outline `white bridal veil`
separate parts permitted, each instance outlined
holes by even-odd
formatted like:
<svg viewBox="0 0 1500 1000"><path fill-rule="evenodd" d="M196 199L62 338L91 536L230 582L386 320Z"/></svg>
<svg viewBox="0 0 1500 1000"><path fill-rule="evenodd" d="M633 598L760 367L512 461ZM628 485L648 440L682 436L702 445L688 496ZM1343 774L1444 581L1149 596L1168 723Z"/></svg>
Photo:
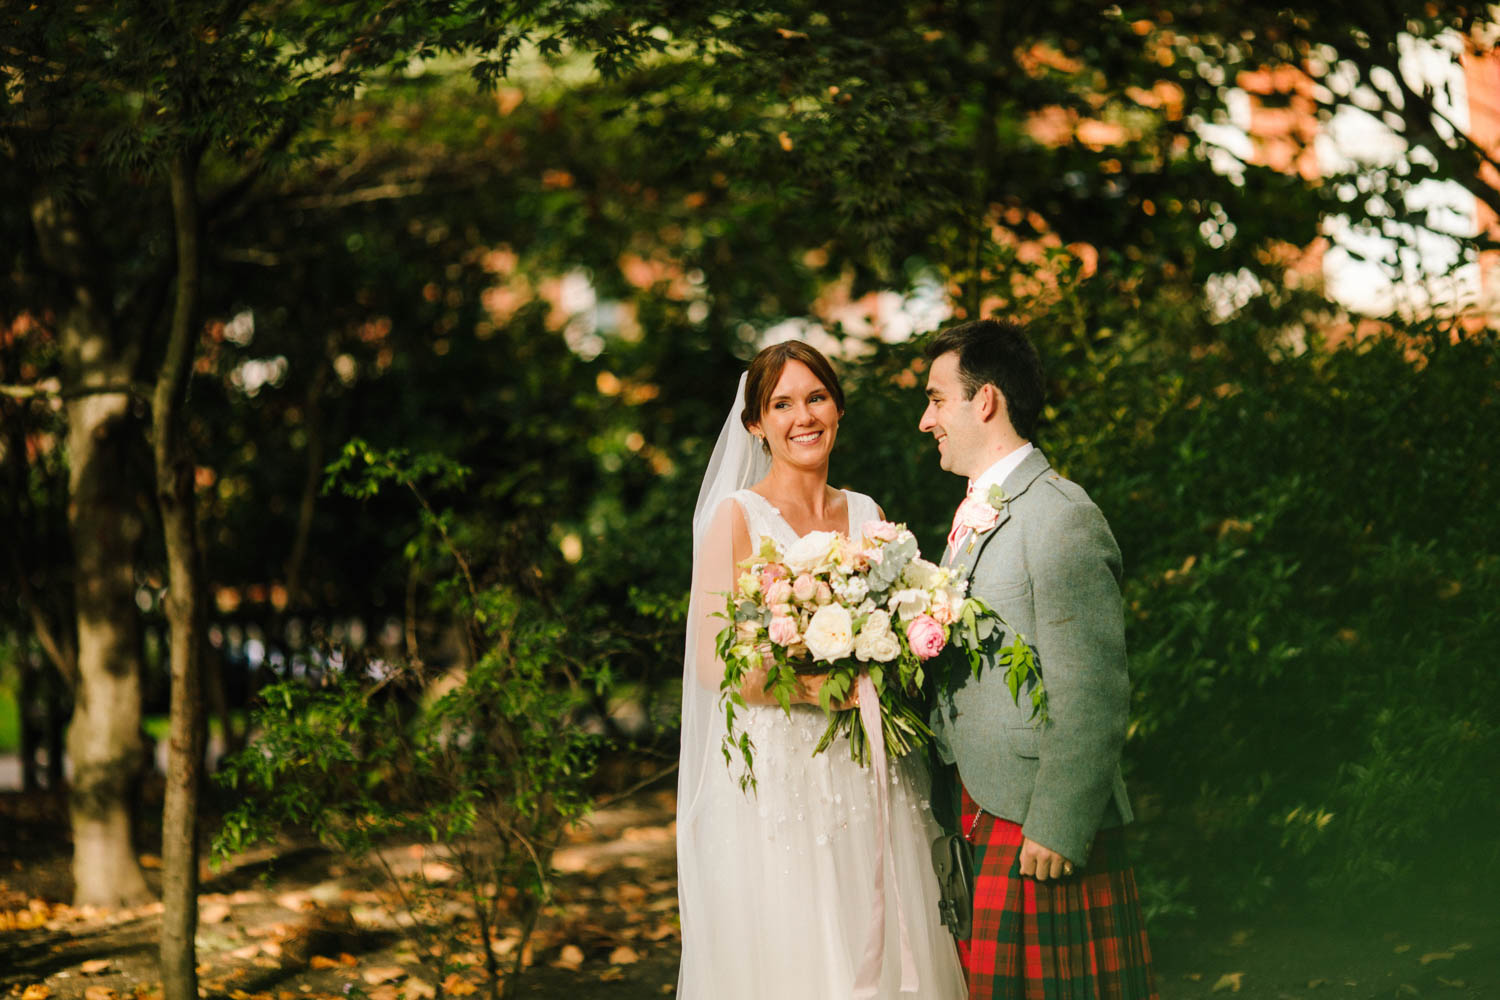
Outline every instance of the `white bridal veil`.
<svg viewBox="0 0 1500 1000"><path fill-rule="evenodd" d="M699 802L703 778L709 767L725 768L719 744L724 728L718 705L719 683L723 673L715 654L715 637L726 621L713 615L723 609L723 597L734 581L730 511L723 503L732 494L765 477L771 463L758 441L744 426L740 417L745 405L746 375L741 375L733 404L718 437L701 485L693 517L693 581L687 621L682 692L681 743L677 809L678 817L679 869L696 861L684 833L691 828Z"/></svg>

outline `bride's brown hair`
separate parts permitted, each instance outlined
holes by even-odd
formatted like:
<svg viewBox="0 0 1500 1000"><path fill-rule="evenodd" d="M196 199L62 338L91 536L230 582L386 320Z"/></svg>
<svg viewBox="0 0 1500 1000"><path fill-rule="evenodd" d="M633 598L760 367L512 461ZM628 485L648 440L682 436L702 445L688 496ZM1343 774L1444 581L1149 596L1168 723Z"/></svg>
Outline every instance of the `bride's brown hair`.
<svg viewBox="0 0 1500 1000"><path fill-rule="evenodd" d="M833 399L841 416L845 410L844 394L832 366L823 354L806 343L793 340L772 345L761 350L750 363L745 386L746 404L740 419L747 430L760 421L770 403L771 397L787 362L794 360L806 365L827 390Z"/></svg>

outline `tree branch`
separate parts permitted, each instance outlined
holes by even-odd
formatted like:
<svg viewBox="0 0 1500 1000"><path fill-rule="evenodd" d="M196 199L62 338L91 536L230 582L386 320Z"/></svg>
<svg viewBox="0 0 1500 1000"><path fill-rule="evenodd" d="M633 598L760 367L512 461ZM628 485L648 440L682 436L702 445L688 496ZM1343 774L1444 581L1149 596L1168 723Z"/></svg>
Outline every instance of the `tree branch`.
<svg viewBox="0 0 1500 1000"><path fill-rule="evenodd" d="M0 384L0 395L19 400L42 399L53 399L68 400L90 396L124 394L149 404L151 397L150 389L142 383L112 383L78 386L64 389L56 379L50 379L43 382L30 385L16 385Z"/></svg>
<svg viewBox="0 0 1500 1000"><path fill-rule="evenodd" d="M313 195L292 199L287 202L288 207L295 209L334 210L355 205L410 197L424 193L427 188L426 179L406 183L394 182L347 192L319 195Z"/></svg>

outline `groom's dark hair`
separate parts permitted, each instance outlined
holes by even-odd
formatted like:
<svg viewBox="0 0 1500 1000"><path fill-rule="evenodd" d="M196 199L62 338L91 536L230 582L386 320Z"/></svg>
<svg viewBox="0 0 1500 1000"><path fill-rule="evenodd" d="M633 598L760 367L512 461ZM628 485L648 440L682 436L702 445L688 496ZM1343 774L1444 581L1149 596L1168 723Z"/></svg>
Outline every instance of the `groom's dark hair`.
<svg viewBox="0 0 1500 1000"><path fill-rule="evenodd" d="M1042 408L1044 391L1043 371L1038 353L1020 325L1012 321L987 319L969 322L940 331L929 340L925 348L926 357L932 361L949 352L957 352L959 379L968 400L985 384L993 384L1004 398L1011 423L1017 434L1028 441L1034 438Z"/></svg>

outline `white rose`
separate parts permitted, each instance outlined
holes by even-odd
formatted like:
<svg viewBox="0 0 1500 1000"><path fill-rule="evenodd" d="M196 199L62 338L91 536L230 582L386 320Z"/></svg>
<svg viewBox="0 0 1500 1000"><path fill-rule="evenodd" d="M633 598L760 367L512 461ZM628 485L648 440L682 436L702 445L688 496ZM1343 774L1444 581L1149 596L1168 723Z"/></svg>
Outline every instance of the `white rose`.
<svg viewBox="0 0 1500 1000"><path fill-rule="evenodd" d="M793 574L817 573L828 569L832 561L840 536L835 532L820 531L808 533L788 548L783 560Z"/></svg>
<svg viewBox="0 0 1500 1000"><path fill-rule="evenodd" d="M913 588L896 590L888 599L887 608L904 622L928 611L930 604L929 594L925 591Z"/></svg>
<svg viewBox="0 0 1500 1000"><path fill-rule="evenodd" d="M853 648L853 630L852 619L848 610L840 604L829 604L823 606L814 614L803 635L803 640L814 658L831 662L848 656Z"/></svg>
<svg viewBox="0 0 1500 1000"><path fill-rule="evenodd" d="M859 661L866 662L873 660L880 662L888 662L896 658L900 651L899 642L891 629L891 624L889 614L882 610L876 610L870 614L855 640L854 652Z"/></svg>
<svg viewBox="0 0 1500 1000"><path fill-rule="evenodd" d="M861 635L869 634L875 638L885 634L892 634L892 626L890 615L884 610L877 609L870 611L861 630Z"/></svg>
<svg viewBox="0 0 1500 1000"><path fill-rule="evenodd" d="M889 634L866 642L862 632L860 638L856 641L855 650L856 655L860 661L865 662L872 660L883 663L889 662L897 658L900 653L900 644L894 634Z"/></svg>
<svg viewBox="0 0 1500 1000"><path fill-rule="evenodd" d="M868 615L877 610L877 606L873 599L866 597L854 610L854 615Z"/></svg>
<svg viewBox="0 0 1500 1000"><path fill-rule="evenodd" d="M947 575L945 570L933 563L921 558L914 558L905 569L903 573L904 580L909 587L931 591L945 583Z"/></svg>

